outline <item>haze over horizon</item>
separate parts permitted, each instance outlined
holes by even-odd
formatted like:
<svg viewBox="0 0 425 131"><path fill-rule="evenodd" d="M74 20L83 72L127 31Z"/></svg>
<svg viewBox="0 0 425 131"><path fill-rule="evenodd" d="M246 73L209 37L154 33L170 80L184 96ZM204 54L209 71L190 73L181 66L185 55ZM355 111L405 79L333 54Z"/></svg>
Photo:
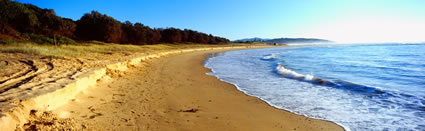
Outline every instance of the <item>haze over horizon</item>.
<svg viewBox="0 0 425 131"><path fill-rule="evenodd" d="M425 1L417 0L406 0L370 1L366 0L348 1L321 0L313 1L291 1L287 0L283 1L273 0L258 1L250 0L245 1L233 0L207 0L203 1L191 0L180 1L174 0L161 0L149 1L125 0L121 1L103 0L93 0L89 1L79 0L66 0L62 1L52 0L17 0L20 2L33 4L43 8L49 8L54 9L58 16L60 16L77 20L85 13L95 10L113 17L122 22L128 20L132 22L140 22L153 28L162 28L171 27L192 29L228 38L232 40L255 37L268 38L294 37L315 38L326 39L339 42L424 42L425 26L425 8L423 8Z"/></svg>

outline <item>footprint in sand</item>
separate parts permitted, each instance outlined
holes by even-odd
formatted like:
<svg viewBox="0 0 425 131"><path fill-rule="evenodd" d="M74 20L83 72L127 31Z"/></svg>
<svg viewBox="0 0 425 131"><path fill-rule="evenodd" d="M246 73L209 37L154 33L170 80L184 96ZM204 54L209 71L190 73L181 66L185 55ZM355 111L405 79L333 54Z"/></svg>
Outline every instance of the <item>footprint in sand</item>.
<svg viewBox="0 0 425 131"><path fill-rule="evenodd" d="M97 113L88 117L90 118L88 119L94 119L96 117L104 115L101 113Z"/></svg>

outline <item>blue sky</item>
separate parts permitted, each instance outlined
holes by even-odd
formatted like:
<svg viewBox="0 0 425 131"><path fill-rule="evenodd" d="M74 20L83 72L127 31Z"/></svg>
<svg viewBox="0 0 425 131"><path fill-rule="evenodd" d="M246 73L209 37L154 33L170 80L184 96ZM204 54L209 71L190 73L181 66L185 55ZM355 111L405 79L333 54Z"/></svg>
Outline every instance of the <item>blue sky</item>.
<svg viewBox="0 0 425 131"><path fill-rule="evenodd" d="M24 3L30 3L38 6L42 8L51 8L55 10L57 15L77 20L85 13L95 10L113 17L122 22L128 20L134 23L139 22L154 28L174 27L183 29L187 28L228 38L232 40L244 38L257 37L267 38L296 37L322 38L342 42L394 42L425 41L425 37L420 34L425 34L425 0L17 0Z"/></svg>

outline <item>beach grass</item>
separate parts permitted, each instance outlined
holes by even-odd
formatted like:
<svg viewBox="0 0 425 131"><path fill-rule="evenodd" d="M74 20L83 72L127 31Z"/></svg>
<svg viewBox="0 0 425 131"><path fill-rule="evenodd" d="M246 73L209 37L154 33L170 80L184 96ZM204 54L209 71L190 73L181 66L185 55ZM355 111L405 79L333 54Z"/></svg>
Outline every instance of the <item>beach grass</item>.
<svg viewBox="0 0 425 131"><path fill-rule="evenodd" d="M163 43L165 44L147 45L128 45L122 44L106 43L95 41L85 43L80 43L64 45L52 45L40 44L25 42L12 43L4 44L0 44L0 53L21 53L26 54L43 56L62 57L90 56L94 56L112 53L126 53L145 52L149 52L156 51L177 49L205 47L235 46L249 45L260 44L264 43L252 43L248 44L232 43L216 45L203 44L193 43L183 43L171 44Z"/></svg>

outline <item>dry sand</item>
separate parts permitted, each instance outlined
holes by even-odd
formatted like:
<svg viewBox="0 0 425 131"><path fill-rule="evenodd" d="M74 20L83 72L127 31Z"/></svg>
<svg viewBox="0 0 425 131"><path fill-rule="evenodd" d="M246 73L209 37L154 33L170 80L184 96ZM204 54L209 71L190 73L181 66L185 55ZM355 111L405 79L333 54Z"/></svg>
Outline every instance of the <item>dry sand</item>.
<svg viewBox="0 0 425 131"><path fill-rule="evenodd" d="M55 121L56 117L50 112L44 112L53 109L66 103L68 99L73 97L86 87L94 84L85 82L81 87L78 83L81 78L89 77L93 74L93 70L114 62L123 60L122 58L127 59L131 57L123 57L124 54L120 53L100 56L96 57L78 57L80 58L64 57L60 58L48 56L43 56L19 53L0 53L0 130L9 130L20 129L25 122L24 128L28 128L31 123L45 124L54 128L59 128L71 125L73 120L65 119ZM102 57L109 59L102 59Z"/></svg>
<svg viewBox="0 0 425 131"><path fill-rule="evenodd" d="M55 128L67 129L112 130L150 130L154 131L209 130L240 130L244 131L249 130L261 131L280 130L343 130L341 127L331 122L313 119L298 115L272 107L261 100L252 96L248 96L236 89L233 85L223 82L212 76L206 75L210 70L204 67L203 64L207 54L224 50L215 50L213 51L200 51L175 55L143 62L141 64L131 67L125 72L109 72L108 77L105 77L98 81L96 87L89 88L67 104L56 109L51 112L32 112L33 119L25 127L31 129L52 129L50 125L61 125Z"/></svg>
<svg viewBox="0 0 425 131"><path fill-rule="evenodd" d="M35 126L31 124L37 123L59 128L69 124L69 121L55 120L57 118L50 111L65 104L87 88L92 86L96 86L97 81L103 77L116 72L121 72L127 70L128 66L133 66L145 60L178 53L195 51L200 50L209 50L213 48L238 48L247 47L253 45L239 45L235 44L223 45L209 45L197 44L169 45L165 44L137 46L133 45L122 45L107 43L101 43L53 46L43 45L37 45L29 43L17 43L9 45L0 45L0 131L27 128L33 129ZM53 120L53 122L48 121Z"/></svg>

